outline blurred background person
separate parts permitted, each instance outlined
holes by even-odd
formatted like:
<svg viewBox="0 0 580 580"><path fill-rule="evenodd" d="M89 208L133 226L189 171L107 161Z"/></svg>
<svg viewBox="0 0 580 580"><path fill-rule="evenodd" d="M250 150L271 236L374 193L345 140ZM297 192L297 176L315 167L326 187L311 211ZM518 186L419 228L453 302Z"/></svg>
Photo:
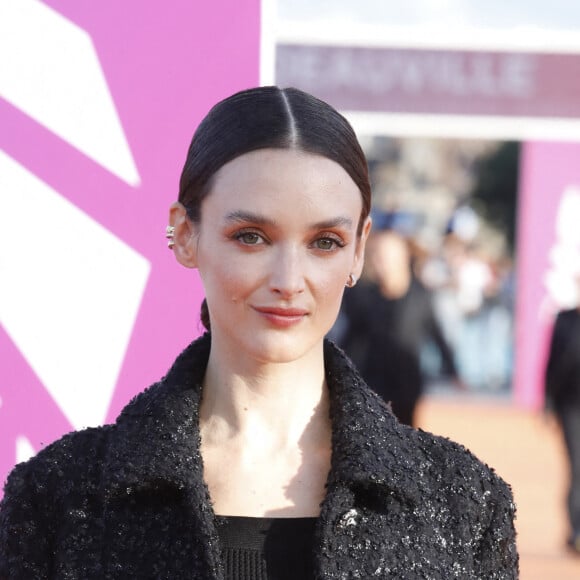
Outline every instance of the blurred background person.
<svg viewBox="0 0 580 580"><path fill-rule="evenodd" d="M455 355L458 372L471 389L484 393L509 393L512 370L513 351L512 342L514 303L514 282L512 260L508 254L493 255L486 246L485 236L478 237L476 228L480 219L471 209L469 216L473 230L469 233L455 223L460 221L454 212L440 246L417 265L416 271L423 282L433 293L433 303L436 317L440 323L445 337ZM463 214L468 208L462 207Z"/></svg>
<svg viewBox="0 0 580 580"><path fill-rule="evenodd" d="M576 280L579 297L577 307L560 311L555 320L545 374L546 406L548 410L554 412L561 427L569 465L569 485L567 499L567 506L570 528L569 547L580 556L580 271L576 276Z"/></svg>
<svg viewBox="0 0 580 580"><path fill-rule="evenodd" d="M460 316L460 324L459 333L454 344L458 366L462 375L472 388L483 389L489 386L489 373L498 365L490 364L489 357L490 353L489 349L490 337L499 333L490 333L489 325L491 309L490 299L494 291L495 279L491 267L473 242L466 242L454 234L449 234L446 238L445 249L451 273L456 303Z"/></svg>
<svg viewBox="0 0 580 580"><path fill-rule="evenodd" d="M357 286L345 293L339 325L335 330L334 336L355 363L366 382L392 406L393 411L400 421L415 426L415 409L423 390L423 379L421 367L421 348L429 338L441 353L442 375L451 378L458 386L462 385L457 373L452 353L445 339L434 314L430 293L414 274L409 240L396 229L397 214L375 217L375 232L369 241L366 275Z"/></svg>

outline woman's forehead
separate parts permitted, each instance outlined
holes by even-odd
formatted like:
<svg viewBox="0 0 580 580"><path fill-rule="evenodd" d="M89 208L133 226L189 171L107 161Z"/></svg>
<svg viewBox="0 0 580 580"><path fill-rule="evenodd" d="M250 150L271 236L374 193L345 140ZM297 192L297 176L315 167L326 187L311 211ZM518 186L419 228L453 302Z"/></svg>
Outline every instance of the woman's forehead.
<svg viewBox="0 0 580 580"><path fill-rule="evenodd" d="M262 149L239 156L225 165L216 172L208 198L222 198L231 202L243 199L246 203L257 202L276 205L290 199L301 204L321 204L351 202L361 202L361 195L359 189L345 170L336 162L320 155L289 149Z"/></svg>

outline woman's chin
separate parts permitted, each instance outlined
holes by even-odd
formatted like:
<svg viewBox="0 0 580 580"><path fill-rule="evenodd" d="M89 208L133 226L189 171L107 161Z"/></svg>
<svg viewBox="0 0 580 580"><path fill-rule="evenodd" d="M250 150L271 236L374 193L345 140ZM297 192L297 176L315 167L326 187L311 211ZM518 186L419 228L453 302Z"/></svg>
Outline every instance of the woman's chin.
<svg viewBox="0 0 580 580"><path fill-rule="evenodd" d="M318 345L322 344L323 336L317 337L306 337L296 334L273 333L273 336L268 334L268 336L256 337L252 340L252 344L248 346L245 354L257 361L262 363L279 364L285 364L294 362L305 357Z"/></svg>

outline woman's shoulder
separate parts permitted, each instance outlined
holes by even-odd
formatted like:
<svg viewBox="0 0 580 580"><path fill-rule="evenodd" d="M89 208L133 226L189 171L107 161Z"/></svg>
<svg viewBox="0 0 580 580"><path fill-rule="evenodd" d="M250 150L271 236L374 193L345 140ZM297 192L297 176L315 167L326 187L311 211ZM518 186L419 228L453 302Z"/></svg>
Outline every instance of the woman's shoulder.
<svg viewBox="0 0 580 580"><path fill-rule="evenodd" d="M422 496L431 490L443 493L449 483L456 482L462 485L462 489L497 489L500 494L511 497L509 486L487 465L464 446L445 437L399 423L388 406L379 395L367 386L352 363L337 346L330 342L327 345L327 368L329 383L331 387L331 413L336 432L336 459L345 475L355 473L378 482L383 481L395 486L402 481L408 490L416 489L418 495Z"/></svg>
<svg viewBox="0 0 580 580"><path fill-rule="evenodd" d="M389 479L404 481L409 492L414 489L417 497L462 498L469 502L481 503L482 507L494 502L503 501L508 510L513 508L512 492L510 487L495 470L464 445L441 435L399 423L383 402L379 400L373 405L367 402L367 407L374 407L375 411L366 425L374 442L375 451L382 459L381 469L386 472L396 470L401 472L395 479L389 474ZM371 392L368 397L377 398Z"/></svg>
<svg viewBox="0 0 580 580"><path fill-rule="evenodd" d="M516 509L511 486L490 466L462 444L442 436L403 425L399 426L406 440L408 473L406 477L410 488L415 490L415 495L422 505L446 505L463 513L465 518L480 521L495 520L500 525L509 527L515 517Z"/></svg>
<svg viewBox="0 0 580 580"><path fill-rule="evenodd" d="M207 360L210 342L209 335L204 335L191 343L177 358L165 377L137 394L122 410L114 423L70 432L48 445L32 458L14 467L5 484L5 497L25 489L36 489L57 494L62 482L68 482L67 487L98 479L103 469L117 452L122 450L126 435L131 434L135 437L142 436L155 425L165 422L168 427L172 426L171 420L185 413L184 406L191 410L199 398L200 385ZM183 404L186 399L194 402L188 406Z"/></svg>
<svg viewBox="0 0 580 580"><path fill-rule="evenodd" d="M87 477L92 473L100 469L107 456L109 445L114 437L114 433L120 429L119 425L129 417L134 418L145 413L152 400L159 396L160 383L156 383L139 393L124 407L115 423L81 429L67 433L41 449L36 455L14 467L7 480L7 487L14 486L17 481L38 481L43 486L66 479L71 480Z"/></svg>
<svg viewBox="0 0 580 580"><path fill-rule="evenodd" d="M511 497L510 486L496 473L495 469L488 465L462 444L442 436L418 429L414 433L418 455L422 458L426 459L431 471L436 479L445 482L454 481L466 485L472 485L477 489L484 492L488 487L496 489L507 497Z"/></svg>
<svg viewBox="0 0 580 580"><path fill-rule="evenodd" d="M8 477L5 489L6 496L14 493L21 489L28 488L32 485L42 488L57 487L63 481L81 477L100 463L103 459L112 425L97 426L67 433L41 450L33 457L16 465Z"/></svg>

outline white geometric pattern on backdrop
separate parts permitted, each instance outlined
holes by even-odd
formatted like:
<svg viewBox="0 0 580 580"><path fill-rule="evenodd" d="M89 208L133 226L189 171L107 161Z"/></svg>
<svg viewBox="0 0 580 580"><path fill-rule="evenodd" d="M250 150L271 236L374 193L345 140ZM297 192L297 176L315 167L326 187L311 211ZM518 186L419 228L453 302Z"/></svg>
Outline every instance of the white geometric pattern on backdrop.
<svg viewBox="0 0 580 580"><path fill-rule="evenodd" d="M0 243L0 322L75 429L104 422L151 267L148 260L55 191L6 154L0 151L0 230L6 240L17 241L17 245Z"/></svg>
<svg viewBox="0 0 580 580"><path fill-rule="evenodd" d="M577 303L578 293L576 277L580 274L580 186L569 184L561 194L556 217L555 230L555 240L549 252L549 259L550 265L544 276L544 281L549 297L549 301L559 309L566 308L573 308Z"/></svg>
<svg viewBox="0 0 580 580"><path fill-rule="evenodd" d="M35 450L30 441L24 436L18 436L16 440L16 462L19 463L25 461L31 457L35 454Z"/></svg>
<svg viewBox="0 0 580 580"><path fill-rule="evenodd" d="M128 184L134 186L140 184L140 178L93 43L89 35L75 24L41 2L34 0L1 0L0 5L0 54L2 58L0 69L0 96L28 115Z"/></svg>

